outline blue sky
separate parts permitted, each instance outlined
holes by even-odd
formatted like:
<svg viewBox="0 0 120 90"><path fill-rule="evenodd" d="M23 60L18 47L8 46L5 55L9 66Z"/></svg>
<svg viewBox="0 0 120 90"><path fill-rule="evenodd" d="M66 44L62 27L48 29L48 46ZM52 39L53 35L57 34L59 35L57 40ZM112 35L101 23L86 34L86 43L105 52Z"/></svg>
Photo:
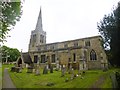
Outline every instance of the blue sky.
<svg viewBox="0 0 120 90"><path fill-rule="evenodd" d="M23 52L27 52L28 50L28 46L31 33L32 30L34 30L37 22L38 15L40 10L40 7L41 5L42 15L43 30L47 32L47 43L58 42L63 41L76 39L85 37L94 36L98 35L97 22L98 22L102 19L104 15L110 13L112 10L114 5L115 6L116 6L119 0L25 0L25 1L23 5L23 14L20 21L18 22L17 23L13 30L9 32L9 35L12 37L7 38L7 42L4 44L6 45L13 48L18 48L20 51L22 48Z"/></svg>

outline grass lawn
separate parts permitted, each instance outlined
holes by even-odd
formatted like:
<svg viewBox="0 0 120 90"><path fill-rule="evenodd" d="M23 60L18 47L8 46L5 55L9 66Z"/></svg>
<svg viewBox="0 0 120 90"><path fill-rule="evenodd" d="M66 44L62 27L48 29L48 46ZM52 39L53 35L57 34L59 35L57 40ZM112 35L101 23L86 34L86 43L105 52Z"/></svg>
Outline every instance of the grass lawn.
<svg viewBox="0 0 120 90"><path fill-rule="evenodd" d="M90 70L86 71L85 75L84 75L82 80L80 76L79 76L76 78L72 80L70 80L71 74L66 73L64 77L61 77L61 71L54 71L53 73L49 73L45 75L42 74L42 70L40 70L41 75L37 76L33 73L26 73L26 69L24 69L23 68L22 73L10 72L10 68L9 71L11 77L13 81L13 82L17 88L90 88L102 75L105 79L104 82L100 85L98 86L101 88L110 88L112 87L112 83L110 78L109 76L112 71L113 70L106 71L108 72L104 72L101 70ZM54 85L52 86L46 86L48 82L54 83ZM68 82L65 82L66 78L70 79L69 80ZM12 66L4 66L3 64L3 67L9 67L9 68Z"/></svg>
<svg viewBox="0 0 120 90"><path fill-rule="evenodd" d="M0 90L2 87L2 67L0 67Z"/></svg>

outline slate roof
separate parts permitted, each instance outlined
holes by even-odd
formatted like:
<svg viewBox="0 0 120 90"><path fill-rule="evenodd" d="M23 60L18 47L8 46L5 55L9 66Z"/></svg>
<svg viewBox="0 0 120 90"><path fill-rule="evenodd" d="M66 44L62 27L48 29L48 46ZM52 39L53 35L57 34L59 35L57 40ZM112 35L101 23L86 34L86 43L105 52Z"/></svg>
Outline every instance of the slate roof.
<svg viewBox="0 0 120 90"><path fill-rule="evenodd" d="M28 52L26 53L22 53L22 56L24 63L30 64L33 63L31 58Z"/></svg>

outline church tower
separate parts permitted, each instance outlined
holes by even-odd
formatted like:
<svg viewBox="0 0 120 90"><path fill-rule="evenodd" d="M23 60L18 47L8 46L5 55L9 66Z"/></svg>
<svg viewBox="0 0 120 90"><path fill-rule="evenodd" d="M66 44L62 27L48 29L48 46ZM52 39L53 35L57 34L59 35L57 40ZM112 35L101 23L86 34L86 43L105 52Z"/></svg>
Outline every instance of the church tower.
<svg viewBox="0 0 120 90"><path fill-rule="evenodd" d="M31 31L31 35L29 45L29 50L27 51L36 51L37 50L37 46L46 44L46 33L47 32L43 31L42 24L42 20L41 11L41 7L40 10L37 22L35 30Z"/></svg>

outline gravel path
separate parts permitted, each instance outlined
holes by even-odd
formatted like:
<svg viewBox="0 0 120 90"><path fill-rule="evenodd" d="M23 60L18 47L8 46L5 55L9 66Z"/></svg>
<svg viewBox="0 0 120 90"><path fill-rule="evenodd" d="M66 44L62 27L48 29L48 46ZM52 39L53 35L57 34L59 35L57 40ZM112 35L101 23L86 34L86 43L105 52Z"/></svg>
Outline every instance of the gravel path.
<svg viewBox="0 0 120 90"><path fill-rule="evenodd" d="M11 79L8 72L8 69L6 68L4 69L4 76L3 76L3 88L16 88ZM15 90L15 89L14 90ZM17 90L17 89L16 89Z"/></svg>

